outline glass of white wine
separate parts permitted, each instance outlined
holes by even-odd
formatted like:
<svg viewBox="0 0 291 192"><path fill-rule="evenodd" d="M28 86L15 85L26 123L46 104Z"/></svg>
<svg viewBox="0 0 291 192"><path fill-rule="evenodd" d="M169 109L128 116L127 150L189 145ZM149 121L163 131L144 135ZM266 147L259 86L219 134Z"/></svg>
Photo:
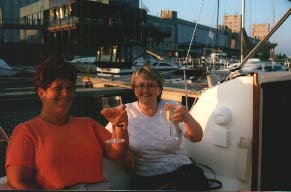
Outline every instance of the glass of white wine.
<svg viewBox="0 0 291 192"><path fill-rule="evenodd" d="M102 108L103 106L102 113L110 122L114 121L117 116L121 113L121 109L120 108L122 104L122 100L121 96L105 96L101 98L102 102ZM113 126L112 127L112 138L106 141L106 143L121 143L125 141L125 139L120 138L116 138L116 133L115 129L116 125L115 125Z"/></svg>
<svg viewBox="0 0 291 192"><path fill-rule="evenodd" d="M179 105L176 103L172 103L166 102L165 105L165 116L168 122L169 122L170 128L170 134L169 139L173 141L176 141L180 139L180 136L179 131L177 125L173 122L172 118L175 113L176 107Z"/></svg>

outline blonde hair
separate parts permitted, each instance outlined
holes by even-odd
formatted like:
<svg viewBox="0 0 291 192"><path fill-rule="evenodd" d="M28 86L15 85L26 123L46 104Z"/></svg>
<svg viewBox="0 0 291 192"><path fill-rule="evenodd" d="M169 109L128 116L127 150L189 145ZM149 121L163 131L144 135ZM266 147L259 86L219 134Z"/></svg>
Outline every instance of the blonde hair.
<svg viewBox="0 0 291 192"><path fill-rule="evenodd" d="M159 102L161 99L162 90L163 90L164 79L163 77L158 70L148 65L145 65L135 71L132 75L131 80L131 86L134 91L136 80L141 74L145 74L145 75L148 79L153 80L157 82L159 87L161 90L161 92L157 99L158 99Z"/></svg>

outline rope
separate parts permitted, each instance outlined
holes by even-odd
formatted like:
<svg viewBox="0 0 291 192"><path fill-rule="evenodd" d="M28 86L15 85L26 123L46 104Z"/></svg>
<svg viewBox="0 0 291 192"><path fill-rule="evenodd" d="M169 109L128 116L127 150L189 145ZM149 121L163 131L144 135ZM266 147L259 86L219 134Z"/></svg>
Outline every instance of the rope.
<svg viewBox="0 0 291 192"><path fill-rule="evenodd" d="M186 56L186 58L183 64L184 65L183 72L184 77L185 91L185 101L186 109L190 110L189 109L188 102L188 96L186 75L186 69L185 71L186 67L185 67L187 60L188 62L189 55L193 41L195 36L198 23L198 22L200 18L201 13L204 2L204 0L202 0L201 3L199 10L198 19L196 21L195 26L193 31L191 40L189 46Z"/></svg>

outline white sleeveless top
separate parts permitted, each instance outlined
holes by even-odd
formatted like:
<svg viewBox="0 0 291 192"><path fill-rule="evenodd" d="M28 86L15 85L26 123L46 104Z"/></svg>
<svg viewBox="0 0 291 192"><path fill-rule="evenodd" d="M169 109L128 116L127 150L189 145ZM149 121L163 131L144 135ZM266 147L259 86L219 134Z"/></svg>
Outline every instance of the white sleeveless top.
<svg viewBox="0 0 291 192"><path fill-rule="evenodd" d="M188 155L185 150L181 146L181 136L179 140L169 140L170 132L170 124L167 120L165 116L164 106L165 102L164 100L160 100L157 113L151 117L144 115L140 110L137 101L132 103L125 104L128 116L129 122L128 126L129 140L129 145L131 150L135 155L136 170L135 171L136 174L142 176L150 176L168 173L177 170L180 166L192 163ZM184 123L180 123L177 126L180 134L184 135L185 130ZM111 124L110 123L105 127L111 131Z"/></svg>

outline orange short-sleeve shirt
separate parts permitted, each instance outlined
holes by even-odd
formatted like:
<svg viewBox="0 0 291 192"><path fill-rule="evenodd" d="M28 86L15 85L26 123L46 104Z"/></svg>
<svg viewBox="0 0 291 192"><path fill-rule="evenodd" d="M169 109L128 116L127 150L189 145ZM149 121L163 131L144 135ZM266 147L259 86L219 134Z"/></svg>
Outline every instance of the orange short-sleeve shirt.
<svg viewBox="0 0 291 192"><path fill-rule="evenodd" d="M22 166L34 169L36 174L36 182L42 189L60 189L80 183L94 183L102 181L105 179L103 175L103 149L101 143L110 138L110 133L93 119L84 117L71 117L68 123L63 126L59 126L48 123L44 121L39 117L36 117L28 121L17 125L14 130L6 152L6 168L11 165L18 166Z"/></svg>

